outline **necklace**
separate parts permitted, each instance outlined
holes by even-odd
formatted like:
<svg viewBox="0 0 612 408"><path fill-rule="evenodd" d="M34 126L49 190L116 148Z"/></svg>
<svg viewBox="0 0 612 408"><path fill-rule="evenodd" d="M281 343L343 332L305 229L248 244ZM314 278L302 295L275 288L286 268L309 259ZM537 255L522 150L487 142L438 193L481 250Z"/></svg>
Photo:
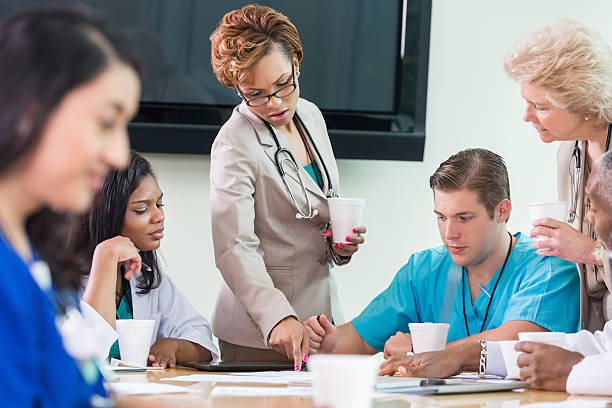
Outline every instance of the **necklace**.
<svg viewBox="0 0 612 408"><path fill-rule="evenodd" d="M506 257L503 264L502 268L489 298L489 301L486 310L483 322L479 333L482 332L485 326L487 319L492 300L499 282L501 278L510 255L512 248L513 241L512 236L508 231L508 235L510 236L510 242ZM465 308L465 277L468 273L464 265L462 268L462 288L463 308L463 312L467 336L469 338L470 334Z"/></svg>

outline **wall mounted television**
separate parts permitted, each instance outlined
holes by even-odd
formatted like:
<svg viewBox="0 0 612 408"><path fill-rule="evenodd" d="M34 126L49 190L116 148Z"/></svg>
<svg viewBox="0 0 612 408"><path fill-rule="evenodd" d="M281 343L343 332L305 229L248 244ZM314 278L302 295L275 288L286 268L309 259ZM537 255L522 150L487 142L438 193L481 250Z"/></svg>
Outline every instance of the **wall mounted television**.
<svg viewBox="0 0 612 408"><path fill-rule="evenodd" d="M298 29L304 49L300 80L301 96L317 104L324 114L335 153L338 158L399 160L422 160L425 140L425 122L431 0L310 0L306 1L262 0L256 3L268 5L288 16ZM226 12L250 3L244 0L61 0L54 3L65 4L83 3L107 16L113 25L123 30L133 42L143 64L143 87L139 112L130 125L130 137L134 148L142 152L208 154L215 136L240 100L234 91L219 84L210 67L210 34ZM0 17L39 4L50 4L43 0L1 0Z"/></svg>

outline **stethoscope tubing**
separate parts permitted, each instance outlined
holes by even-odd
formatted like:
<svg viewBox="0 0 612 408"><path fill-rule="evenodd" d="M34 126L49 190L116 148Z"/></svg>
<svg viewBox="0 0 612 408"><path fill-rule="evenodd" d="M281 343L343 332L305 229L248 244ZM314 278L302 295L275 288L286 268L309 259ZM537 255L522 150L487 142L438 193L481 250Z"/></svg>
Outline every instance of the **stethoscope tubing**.
<svg viewBox="0 0 612 408"><path fill-rule="evenodd" d="M296 218L301 219L311 219L317 216L319 212L317 209L312 209L310 198L306 190L303 180L299 171L299 167L296 159L293 153L288 149L282 148L272 126L266 121L264 122L275 142L277 150L274 156L275 164L280 176L288 191L292 202L297 211ZM286 180L286 172L283 165L286 161L290 162L297 174L302 191L306 199L306 204L308 208L308 212L303 212L300 208ZM297 113L295 113L294 120L298 126L305 130L308 140L313 147L318 158L323 168L328 186L328 198L333 197L333 186L328 169L311 134ZM281 158L281 154L286 154L288 158Z"/></svg>

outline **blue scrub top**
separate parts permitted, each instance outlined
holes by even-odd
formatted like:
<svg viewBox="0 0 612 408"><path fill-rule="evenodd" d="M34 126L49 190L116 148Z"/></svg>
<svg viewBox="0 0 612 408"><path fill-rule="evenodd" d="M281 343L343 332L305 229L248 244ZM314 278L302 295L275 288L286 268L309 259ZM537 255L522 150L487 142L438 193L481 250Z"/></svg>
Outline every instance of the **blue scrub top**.
<svg viewBox="0 0 612 408"><path fill-rule="evenodd" d="M0 326L2 330L0 337L0 349L3 353L3 368L0 372L0 407L89 407L91 397L95 394L105 396L101 375L93 384L87 384L76 362L64 349L55 321L57 315L50 298L38 285L30 273L28 266L6 242L0 231L0 273L2 277L0 284ZM54 295L52 288L48 294Z"/></svg>
<svg viewBox="0 0 612 408"><path fill-rule="evenodd" d="M444 245L417 253L411 256L407 264L401 268L388 288L370 302L364 311L352 321L353 326L365 341L373 348L382 351L387 340L398 331L409 332L408 322L442 322L450 324L447 341L453 341L467 337L462 300L462 268L454 264ZM551 331L576 332L579 328L579 276L575 265L556 257L543 257L530 247L534 240L517 232L518 240L511 253L492 300L484 331L496 328L509 321L522 320L533 322ZM465 291L465 310L471 335L479 333L489 300L488 294L481 292L472 306L470 291L466 280ZM500 273L501 266L485 288L490 295Z"/></svg>

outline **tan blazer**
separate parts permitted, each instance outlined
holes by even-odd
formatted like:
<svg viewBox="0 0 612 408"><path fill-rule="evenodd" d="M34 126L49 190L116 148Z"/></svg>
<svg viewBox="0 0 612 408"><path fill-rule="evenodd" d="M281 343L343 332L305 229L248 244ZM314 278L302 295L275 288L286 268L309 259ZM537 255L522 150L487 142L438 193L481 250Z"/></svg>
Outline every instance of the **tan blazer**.
<svg viewBox="0 0 612 408"><path fill-rule="evenodd" d="M593 331L602 329L607 320L612 319L612 314L608 311L612 306L612 284L609 264L604 261L604 268L595 265L577 264L580 275L581 284L580 303L581 329ZM578 143L581 149L581 173L578 182L578 200L575 220L572 226L591 238L595 238L594 228L587 220L588 209L585 197L585 189L590 171L588 162L586 158L586 144L583 140ZM571 203L571 192L570 175L571 159L574 148L575 141L567 141L560 144L557 157L557 172L558 194L559 200Z"/></svg>
<svg viewBox="0 0 612 408"><path fill-rule="evenodd" d="M268 336L275 325L286 316L294 316L300 320L322 313L332 315L331 297L336 295L330 286L329 249L321 235L330 219L326 196L329 187L322 164L316 156L317 163L325 181L323 192L303 168L299 169L313 207L320 213L311 220L297 219L295 208L275 164L276 144L267 126L243 103L235 108L231 117L223 126L216 138L211 151L211 221L216 264L224 279L212 318L213 333L220 339L233 344L257 348L268 348ZM322 114L315 105L300 98L297 104L297 112L312 136L329 172L333 187L337 191L339 179L337 167ZM295 172L289 171L286 179L300 207L306 212L306 202ZM287 141L280 131L274 130L281 146L290 149Z"/></svg>

